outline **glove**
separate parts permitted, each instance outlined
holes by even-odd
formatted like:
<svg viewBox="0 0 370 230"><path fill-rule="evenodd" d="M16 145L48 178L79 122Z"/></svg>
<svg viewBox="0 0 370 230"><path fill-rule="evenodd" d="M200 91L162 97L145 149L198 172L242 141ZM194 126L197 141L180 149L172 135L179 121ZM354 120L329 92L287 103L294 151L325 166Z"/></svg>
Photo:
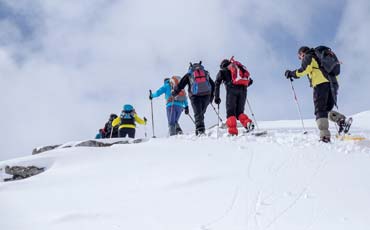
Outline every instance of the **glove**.
<svg viewBox="0 0 370 230"><path fill-rule="evenodd" d="M298 78L295 74L295 72L294 71L286 70L285 73L285 77L288 79L292 80L294 78Z"/></svg>
<svg viewBox="0 0 370 230"><path fill-rule="evenodd" d="M189 113L189 107L187 105L184 109L184 112L187 116Z"/></svg>
<svg viewBox="0 0 370 230"><path fill-rule="evenodd" d="M149 94L149 100L152 100L153 98L152 94L150 92Z"/></svg>
<svg viewBox="0 0 370 230"><path fill-rule="evenodd" d="M172 90L171 92L171 96L173 96L173 97L177 96L177 92L176 94L175 90Z"/></svg>
<svg viewBox="0 0 370 230"><path fill-rule="evenodd" d="M215 104L217 104L217 105L221 103L221 99L218 97L217 96L214 100Z"/></svg>
<svg viewBox="0 0 370 230"><path fill-rule="evenodd" d="M250 78L248 85L249 88L253 83L253 79Z"/></svg>
<svg viewBox="0 0 370 230"><path fill-rule="evenodd" d="M146 125L147 121L147 118L145 117L143 117L143 119Z"/></svg>

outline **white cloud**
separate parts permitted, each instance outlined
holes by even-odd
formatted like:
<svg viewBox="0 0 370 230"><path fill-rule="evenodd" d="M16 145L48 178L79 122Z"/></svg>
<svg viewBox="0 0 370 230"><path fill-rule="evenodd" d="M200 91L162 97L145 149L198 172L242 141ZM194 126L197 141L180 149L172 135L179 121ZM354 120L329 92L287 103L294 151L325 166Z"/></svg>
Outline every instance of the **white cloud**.
<svg viewBox="0 0 370 230"><path fill-rule="evenodd" d="M338 33L336 39L340 58L343 63L342 67L341 86L341 101L342 109L349 113L361 112L361 111L370 109L370 102L368 99L368 89L370 85L370 69L366 67L370 64L370 48L369 44L370 36L370 2L363 0L359 0L357 1L348 1L346 9L340 25L338 29Z"/></svg>

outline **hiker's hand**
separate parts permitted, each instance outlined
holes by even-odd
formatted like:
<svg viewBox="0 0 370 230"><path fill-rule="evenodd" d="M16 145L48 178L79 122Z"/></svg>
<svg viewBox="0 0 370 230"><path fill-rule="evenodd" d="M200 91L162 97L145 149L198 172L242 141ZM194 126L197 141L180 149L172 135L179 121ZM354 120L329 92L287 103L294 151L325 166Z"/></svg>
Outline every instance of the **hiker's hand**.
<svg viewBox="0 0 370 230"><path fill-rule="evenodd" d="M221 103L221 99L218 97L217 96L214 100L215 104L219 105Z"/></svg>
<svg viewBox="0 0 370 230"><path fill-rule="evenodd" d="M184 112L187 116L189 113L189 107L187 105L184 109Z"/></svg>
<svg viewBox="0 0 370 230"><path fill-rule="evenodd" d="M253 79L250 78L248 85L249 88L253 83Z"/></svg>
<svg viewBox="0 0 370 230"><path fill-rule="evenodd" d="M147 121L147 118L145 117L143 117L143 119L146 125Z"/></svg>
<svg viewBox="0 0 370 230"><path fill-rule="evenodd" d="M171 92L171 96L174 97L178 94L174 91L176 90L172 90Z"/></svg>
<svg viewBox="0 0 370 230"><path fill-rule="evenodd" d="M152 100L153 98L151 91L149 94L149 100Z"/></svg>
<svg viewBox="0 0 370 230"><path fill-rule="evenodd" d="M298 78L295 73L295 71L287 70L285 72L285 77L288 79L292 80L294 78Z"/></svg>

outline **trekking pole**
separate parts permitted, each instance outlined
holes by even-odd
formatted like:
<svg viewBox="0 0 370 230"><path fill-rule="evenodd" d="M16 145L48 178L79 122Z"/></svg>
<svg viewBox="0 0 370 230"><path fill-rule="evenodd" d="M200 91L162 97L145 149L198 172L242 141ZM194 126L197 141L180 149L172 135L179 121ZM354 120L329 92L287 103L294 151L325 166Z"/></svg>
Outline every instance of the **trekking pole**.
<svg viewBox="0 0 370 230"><path fill-rule="evenodd" d="M249 98L246 98L247 104L252 116L254 120L254 122L257 128L258 131L259 129L259 127L253 111L248 99Z"/></svg>
<svg viewBox="0 0 370 230"><path fill-rule="evenodd" d="M153 134L152 138L153 138L157 137L155 136L154 123L153 108L153 104L152 100L150 100L151 102L151 112L152 126L152 134ZM149 89L150 95L152 95L152 91L150 90Z"/></svg>
<svg viewBox="0 0 370 230"><path fill-rule="evenodd" d="M219 131L220 121L218 118L217 131L217 140L219 136ZM217 112L219 115L219 107L220 107L218 103L217 105Z"/></svg>
<svg viewBox="0 0 370 230"><path fill-rule="evenodd" d="M298 100L294 87L292 81L293 83L293 79L290 79L290 82L294 98L296 102L297 108L300 118L302 125L302 126L304 133L302 134L307 134L307 131L305 129L303 120L301 111Z"/></svg>
<svg viewBox="0 0 370 230"><path fill-rule="evenodd" d="M147 138L147 124L145 116L144 119L145 117L145 121L144 130L145 138Z"/></svg>
<svg viewBox="0 0 370 230"><path fill-rule="evenodd" d="M194 120L190 114L187 114L192 121L195 126L195 121Z"/></svg>
<svg viewBox="0 0 370 230"><path fill-rule="evenodd" d="M220 120L222 124L223 121L220 116L218 111L216 109L212 103L210 103L213 109L217 115L219 120L219 122ZM219 109L219 104L218 107Z"/></svg>
<svg viewBox="0 0 370 230"><path fill-rule="evenodd" d="M111 139L112 138L113 130L114 127L111 127L110 138Z"/></svg>

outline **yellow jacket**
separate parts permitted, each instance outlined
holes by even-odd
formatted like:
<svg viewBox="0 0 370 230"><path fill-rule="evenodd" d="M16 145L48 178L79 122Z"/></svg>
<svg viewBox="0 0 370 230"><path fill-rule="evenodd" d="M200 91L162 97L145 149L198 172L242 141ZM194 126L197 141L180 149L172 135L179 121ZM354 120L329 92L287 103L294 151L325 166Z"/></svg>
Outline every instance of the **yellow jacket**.
<svg viewBox="0 0 370 230"><path fill-rule="evenodd" d="M298 77L301 77L307 75L310 81L311 86L314 87L320 84L325 83L330 81L324 76L324 75L322 71L320 70L318 62L315 59L312 54L308 53L303 57L302 64L301 68L296 70L294 74ZM338 81L338 77L337 75L337 79Z"/></svg>
<svg viewBox="0 0 370 230"><path fill-rule="evenodd" d="M141 118L135 113L133 115L133 119L129 119L122 124L121 123L121 118L119 117L113 120L112 125L114 127L120 124L119 129L124 128L136 128L136 126L135 122L136 122L142 125L146 125L146 121Z"/></svg>

